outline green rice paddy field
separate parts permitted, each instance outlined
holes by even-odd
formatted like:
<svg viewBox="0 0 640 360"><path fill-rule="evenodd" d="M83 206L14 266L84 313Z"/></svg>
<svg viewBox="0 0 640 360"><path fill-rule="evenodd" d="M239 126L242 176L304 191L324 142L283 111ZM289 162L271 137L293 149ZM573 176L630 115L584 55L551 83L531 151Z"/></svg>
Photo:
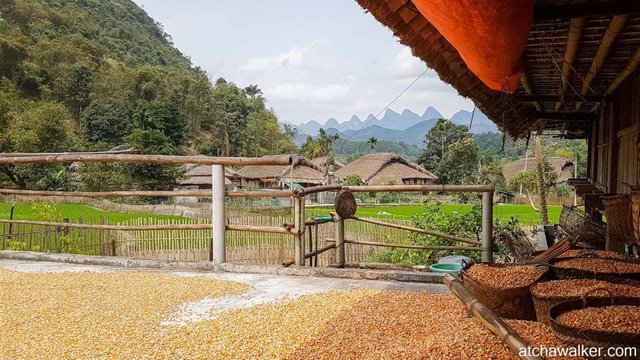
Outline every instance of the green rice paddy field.
<svg viewBox="0 0 640 360"><path fill-rule="evenodd" d="M173 216L142 213L121 213L103 210L80 204L63 204L47 205L48 209L42 205L38 205L19 203L15 205L14 220L49 220L42 217L53 217L58 219L67 218L74 220L83 217L88 223L103 216L111 222L115 222L138 218L173 219L181 219L181 216ZM391 218L409 218L414 214L418 214L424 211L424 207L420 205L401 205L397 206L360 206L356 215L364 217ZM494 219L508 220L512 217L517 217L522 224L532 225L539 222L539 215L530 205L518 205L502 204L494 206ZM470 211L472 205L464 204L451 204L441 206L445 211L462 213ZM551 205L549 209L549 216L551 223L558 223L560 212L562 207L557 205ZM11 202L0 202L0 219L8 219L10 215ZM307 212L308 216L325 215L331 212L333 208L309 208Z"/></svg>

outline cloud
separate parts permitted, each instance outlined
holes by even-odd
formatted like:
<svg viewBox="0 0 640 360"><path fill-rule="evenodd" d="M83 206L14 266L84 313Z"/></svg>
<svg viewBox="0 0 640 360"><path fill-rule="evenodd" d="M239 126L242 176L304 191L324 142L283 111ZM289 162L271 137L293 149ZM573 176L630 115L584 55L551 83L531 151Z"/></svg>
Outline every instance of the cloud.
<svg viewBox="0 0 640 360"><path fill-rule="evenodd" d="M426 65L424 62L413 55L408 47L403 47L391 61L387 68L388 74L394 77L405 78L414 78L418 76L426 69Z"/></svg>
<svg viewBox="0 0 640 360"><path fill-rule="evenodd" d="M260 72L269 71L277 69L285 69L295 67L301 67L304 63L309 54L313 52L316 47L321 43L317 41L303 47L295 47L276 55L272 56L258 57L249 59L245 64L239 67L239 71L252 72Z"/></svg>
<svg viewBox="0 0 640 360"><path fill-rule="evenodd" d="M350 86L346 83L333 83L324 85L308 83L286 83L265 89L264 93L267 98L273 101L289 101L303 103L324 103L331 102L343 99L349 94Z"/></svg>

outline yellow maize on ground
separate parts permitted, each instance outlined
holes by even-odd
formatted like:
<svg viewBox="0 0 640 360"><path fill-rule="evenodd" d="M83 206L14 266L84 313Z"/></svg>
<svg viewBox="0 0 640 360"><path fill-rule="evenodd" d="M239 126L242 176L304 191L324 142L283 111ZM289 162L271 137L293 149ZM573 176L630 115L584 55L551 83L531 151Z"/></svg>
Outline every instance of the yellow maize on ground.
<svg viewBox="0 0 640 360"><path fill-rule="evenodd" d="M0 269L0 358L5 359L332 359L510 359L517 358L499 340L472 318L468 318L463 307L454 296L416 291L359 290L328 292L241 309L231 310L209 320L185 325L160 325L186 302L239 294L248 289L244 284L201 277L183 277L156 272L68 273L20 273ZM513 322L513 326L526 340L550 346L561 345L544 325L527 322Z"/></svg>

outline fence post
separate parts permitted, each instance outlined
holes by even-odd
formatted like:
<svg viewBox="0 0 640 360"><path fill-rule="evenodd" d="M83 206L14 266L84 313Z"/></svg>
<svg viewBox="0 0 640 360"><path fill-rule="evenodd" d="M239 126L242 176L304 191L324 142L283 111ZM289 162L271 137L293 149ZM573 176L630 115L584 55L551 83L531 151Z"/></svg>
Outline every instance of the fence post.
<svg viewBox="0 0 640 360"><path fill-rule="evenodd" d="M226 262L225 241L226 220L225 211L225 185L224 166L220 165L212 165L212 237L210 259L212 261L216 264L220 264Z"/></svg>
<svg viewBox="0 0 640 360"><path fill-rule="evenodd" d="M482 262L493 263L493 196L493 192L483 192L482 197L482 249L481 258Z"/></svg>
<svg viewBox="0 0 640 360"><path fill-rule="evenodd" d="M345 244L344 240L345 240L344 236L345 232L345 220L337 216L335 231L336 260L337 266L340 267L344 267L345 263Z"/></svg>
<svg viewBox="0 0 640 360"><path fill-rule="evenodd" d="M293 197L294 207L294 228L295 232L294 237L294 261L297 266L304 266L305 264L304 236L305 228L305 212L304 197Z"/></svg>

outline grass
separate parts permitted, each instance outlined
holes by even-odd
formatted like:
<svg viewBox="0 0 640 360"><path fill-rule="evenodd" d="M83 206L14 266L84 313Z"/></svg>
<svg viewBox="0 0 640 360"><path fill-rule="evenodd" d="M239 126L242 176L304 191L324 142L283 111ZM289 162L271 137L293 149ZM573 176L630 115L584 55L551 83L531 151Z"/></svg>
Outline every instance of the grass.
<svg viewBox="0 0 640 360"><path fill-rule="evenodd" d="M513 217L517 217L521 224L530 225L538 224L540 222L539 213L529 205L500 204L493 207L493 214L494 220L506 221ZM358 207L357 216L367 217L386 218L400 217L409 218L413 215L424 212L424 206L420 205L408 205L390 206L386 206ZM451 212L455 211L465 213L471 210L472 205L466 204L448 204L441 207L446 211ZM562 209L561 205L549 205L549 219L551 223L557 223ZM311 216L326 215L335 210L331 208L315 208L307 211Z"/></svg>
<svg viewBox="0 0 640 360"><path fill-rule="evenodd" d="M81 204L41 204L17 203L15 206L13 220L52 220L61 221L64 217L76 222L81 216L87 223L98 222L102 215L110 222L119 222L132 219L143 218L166 219L185 219L181 216L161 215L146 213L123 213L108 211ZM0 202L0 219L9 219L12 203L4 202Z"/></svg>
<svg viewBox="0 0 640 360"><path fill-rule="evenodd" d="M108 211L81 204L52 204L49 209L45 209L44 205L18 203L14 209L14 220L47 220L43 217L51 216L59 220L66 218L76 220L81 217L87 222L97 221L102 215L110 222L117 222L139 218L172 219L176 220L185 218L180 216L162 215L147 213L123 213ZM364 217L389 218L397 217L409 219L412 215L422 213L425 208L421 205L380 205L378 206L360 206L356 215ZM522 224L531 225L539 223L539 214L530 205L521 205L501 204L494 206L494 219L506 221L513 217L517 217ZM470 211L472 205L464 204L448 204L443 206L443 210L451 212L455 211L464 213ZM549 218L551 223L558 223L562 205L549 205ZM327 215L335 210L328 208L307 208L307 216ZM0 219L9 219L11 203L5 202L0 202Z"/></svg>

